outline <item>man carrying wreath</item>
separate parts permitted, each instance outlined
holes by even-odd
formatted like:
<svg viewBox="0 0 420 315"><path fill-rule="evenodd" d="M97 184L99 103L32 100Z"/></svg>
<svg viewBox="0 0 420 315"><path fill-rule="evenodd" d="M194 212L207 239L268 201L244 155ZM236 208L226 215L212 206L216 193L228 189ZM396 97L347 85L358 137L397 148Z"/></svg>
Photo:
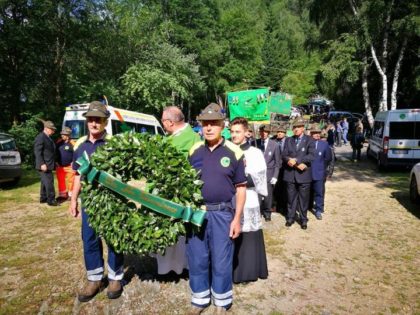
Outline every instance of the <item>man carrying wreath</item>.
<svg viewBox="0 0 420 315"><path fill-rule="evenodd" d="M81 302L86 302L90 300L99 292L103 289L104 262L103 255L102 241L89 224L89 218L82 206L81 213L78 208L78 197L81 190L81 177L77 172L74 179L73 189L69 211L73 217L82 217L82 235L85 265L86 266L88 283L78 294L78 300ZM87 121L88 135L79 139L75 145L75 149L72 166L76 172L80 166L75 162L85 152L90 156L95 152L98 147L104 145L108 138L105 129L110 114L105 105L97 101L91 102L87 112L83 114ZM107 291L107 295L109 299L115 299L121 296L123 289L120 281L123 279L123 254L117 254L112 247L108 246L108 275L109 283Z"/></svg>
<svg viewBox="0 0 420 315"><path fill-rule="evenodd" d="M211 298L219 313L223 313L231 307L233 298L232 291L232 286L234 239L240 235L241 225L241 218L246 196L246 185L247 179L245 175L244 155L240 148L222 137L225 116L220 106L213 103L205 108L197 118L201 122L205 141L198 142L191 148L189 158L191 165L198 171L203 182L202 193L207 212L205 221L199 232L190 231L187 236L187 253L189 268L189 280L192 293L192 302L191 314L199 314L210 304Z"/></svg>

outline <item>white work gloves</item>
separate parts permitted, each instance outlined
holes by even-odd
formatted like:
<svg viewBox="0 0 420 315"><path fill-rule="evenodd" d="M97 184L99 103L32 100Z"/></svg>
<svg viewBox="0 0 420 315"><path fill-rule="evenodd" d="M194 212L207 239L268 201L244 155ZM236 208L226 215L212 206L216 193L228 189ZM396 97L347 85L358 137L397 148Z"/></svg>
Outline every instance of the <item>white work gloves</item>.
<svg viewBox="0 0 420 315"><path fill-rule="evenodd" d="M277 179L273 177L270 181L270 184L275 185L277 183Z"/></svg>

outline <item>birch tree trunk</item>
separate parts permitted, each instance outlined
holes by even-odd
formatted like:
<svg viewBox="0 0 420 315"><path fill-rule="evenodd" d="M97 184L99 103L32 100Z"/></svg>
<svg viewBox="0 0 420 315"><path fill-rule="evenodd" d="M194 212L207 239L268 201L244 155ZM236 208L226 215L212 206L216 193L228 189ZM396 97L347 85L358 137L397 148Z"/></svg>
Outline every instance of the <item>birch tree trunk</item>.
<svg viewBox="0 0 420 315"><path fill-rule="evenodd" d="M389 37L390 25L392 8L394 3L394 0L392 0L389 5L385 22L383 39L382 46L381 67L383 72L387 78L388 80L388 45ZM386 109L382 110L386 110L388 106L388 94L387 92L384 96L384 84L380 89L380 93L379 95L382 100L385 98ZM386 86L388 90L388 84L386 81Z"/></svg>
<svg viewBox="0 0 420 315"><path fill-rule="evenodd" d="M403 58L407 43L407 38L404 38L395 68L393 79L391 95L391 110L393 110L397 108L397 98L398 82L400 70Z"/></svg>
<svg viewBox="0 0 420 315"><path fill-rule="evenodd" d="M371 106L370 103L370 99L368 87L368 67L369 67L366 54L365 54L363 58L363 65L362 82L362 86L364 102L365 110L370 127L373 128L374 123L374 119Z"/></svg>
<svg viewBox="0 0 420 315"><path fill-rule="evenodd" d="M368 38L369 43L370 41L370 48L371 54L378 72L381 77L382 81L382 94L380 98L380 104L379 109L380 111L384 111L388 109L387 98L388 94L388 90L387 85L388 87L387 77L378 59L377 54L367 30L366 31L366 35ZM359 19L359 13L357 9L356 4L354 0L349 0L349 3L352 11L356 18ZM387 35L384 40L386 40L386 43L382 43L387 45Z"/></svg>
<svg viewBox="0 0 420 315"><path fill-rule="evenodd" d="M371 43L370 46L371 54L378 72L379 72L380 75L382 80L382 94L379 107L380 111L384 111L388 110L387 101L388 90L387 85L388 87L387 77L382 68L377 57L375 49Z"/></svg>

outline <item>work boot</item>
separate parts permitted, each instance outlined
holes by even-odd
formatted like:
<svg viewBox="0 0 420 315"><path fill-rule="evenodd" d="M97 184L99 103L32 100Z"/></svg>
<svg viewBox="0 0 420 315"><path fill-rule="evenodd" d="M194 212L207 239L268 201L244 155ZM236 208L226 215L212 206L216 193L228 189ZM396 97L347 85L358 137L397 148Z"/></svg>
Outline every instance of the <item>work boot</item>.
<svg viewBox="0 0 420 315"><path fill-rule="evenodd" d="M90 301L93 297L103 289L102 281L88 281L88 283L78 294L78 300L81 302L86 302Z"/></svg>
<svg viewBox="0 0 420 315"><path fill-rule="evenodd" d="M116 299L120 297L123 291L123 288L120 281L118 280L110 280L107 291L107 297L110 299Z"/></svg>

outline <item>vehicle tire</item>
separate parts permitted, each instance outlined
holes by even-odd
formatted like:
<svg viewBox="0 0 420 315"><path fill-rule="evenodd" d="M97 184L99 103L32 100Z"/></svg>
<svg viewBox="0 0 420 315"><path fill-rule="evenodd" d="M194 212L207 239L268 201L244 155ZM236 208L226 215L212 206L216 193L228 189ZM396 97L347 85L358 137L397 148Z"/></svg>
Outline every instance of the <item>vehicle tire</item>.
<svg viewBox="0 0 420 315"><path fill-rule="evenodd" d="M17 177L13 179L14 180L10 182L10 186L14 186L17 185L20 180L20 177Z"/></svg>
<svg viewBox="0 0 420 315"><path fill-rule="evenodd" d="M416 204L420 204L420 197L418 193L417 182L415 176L416 175L413 175L410 182L410 200L411 202Z"/></svg>
<svg viewBox="0 0 420 315"><path fill-rule="evenodd" d="M381 159L380 155L378 155L377 162L377 168L378 170L383 172L384 171L386 170L386 166L383 163Z"/></svg>

